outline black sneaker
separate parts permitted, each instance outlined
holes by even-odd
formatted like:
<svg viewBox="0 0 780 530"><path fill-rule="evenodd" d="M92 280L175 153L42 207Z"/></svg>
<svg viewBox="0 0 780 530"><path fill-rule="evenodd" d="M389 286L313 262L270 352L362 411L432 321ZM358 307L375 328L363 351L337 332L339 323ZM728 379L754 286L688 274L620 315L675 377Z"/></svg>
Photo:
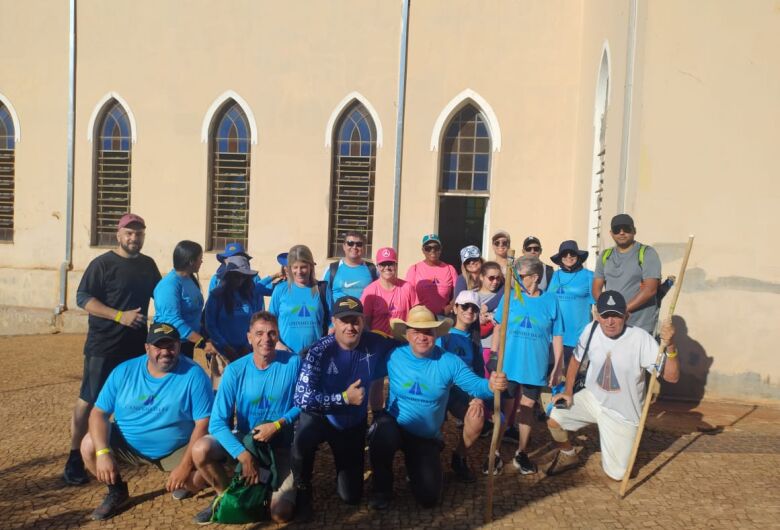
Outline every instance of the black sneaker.
<svg viewBox="0 0 780 530"><path fill-rule="evenodd" d="M519 429L515 426L511 426L505 430L503 435L502 442L509 442L517 444L519 441Z"/></svg>
<svg viewBox="0 0 780 530"><path fill-rule="evenodd" d="M64 469L63 475L63 479L66 484L76 486L85 484L89 481L89 477L86 472L83 460L78 450L70 452L69 456Z"/></svg>
<svg viewBox="0 0 780 530"><path fill-rule="evenodd" d="M212 520L213 512L213 499L209 502L208 506L199 512L193 517L192 522L199 525L206 525L211 524Z"/></svg>
<svg viewBox="0 0 780 530"><path fill-rule="evenodd" d="M313 497L311 487L304 487L298 486L296 489L295 514L296 521L307 522L311 520L313 516L313 509L312 505Z"/></svg>
<svg viewBox="0 0 780 530"><path fill-rule="evenodd" d="M453 472L458 480L465 483L472 483L476 481L476 477L468 465L467 459L454 452L452 453L451 464Z"/></svg>
<svg viewBox="0 0 780 530"><path fill-rule="evenodd" d="M481 432L480 433L479 437L482 438L487 438L491 436L492 436L493 427L493 423L489 421L485 421Z"/></svg>
<svg viewBox="0 0 780 530"><path fill-rule="evenodd" d="M498 453L496 453L494 463L494 476L501 474L503 469L504 464L502 459ZM486 458L483 465L482 472L485 476L489 474L489 458Z"/></svg>
<svg viewBox="0 0 780 530"><path fill-rule="evenodd" d="M371 509L380 511L386 509L390 504L391 498L392 500L392 495L387 493L381 492L374 492L371 497L368 504Z"/></svg>
<svg viewBox="0 0 780 530"><path fill-rule="evenodd" d="M517 451L513 459L513 466L518 469L521 474L533 474L537 472L537 467L530 459L525 452Z"/></svg>
<svg viewBox="0 0 780 530"><path fill-rule="evenodd" d="M130 499L126 482L121 482L109 487L109 491L100 505L94 510L90 516L92 520L105 520L114 516L129 504Z"/></svg>

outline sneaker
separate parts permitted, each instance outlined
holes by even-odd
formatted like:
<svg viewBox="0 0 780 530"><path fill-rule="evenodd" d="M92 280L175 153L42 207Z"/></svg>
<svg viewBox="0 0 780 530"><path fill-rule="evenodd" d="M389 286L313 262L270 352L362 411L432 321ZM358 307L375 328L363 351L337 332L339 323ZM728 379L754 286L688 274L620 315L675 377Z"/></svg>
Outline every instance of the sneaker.
<svg viewBox="0 0 780 530"><path fill-rule="evenodd" d="M313 516L312 500L313 500L312 490L310 486L306 487L297 486L296 490L295 513L296 520L303 522L307 522L311 520Z"/></svg>
<svg viewBox="0 0 780 530"><path fill-rule="evenodd" d="M129 504L130 499L126 482L120 482L120 483L109 487L109 491L100 505L94 510L90 516L92 520L105 520L112 517L118 513Z"/></svg>
<svg viewBox="0 0 780 530"><path fill-rule="evenodd" d="M76 450L71 452L66 463L63 474L63 479L66 484L76 486L85 484L89 481L89 477L86 472L84 464L80 452Z"/></svg>
<svg viewBox="0 0 780 530"><path fill-rule="evenodd" d="M493 423L489 421L485 421L481 432L480 433L479 437L484 439L489 437L492 436L493 427Z"/></svg>
<svg viewBox="0 0 780 530"><path fill-rule="evenodd" d="M472 483L476 481L476 477L468 465L467 459L454 452L453 451L451 462L452 469L457 479L462 482L467 483Z"/></svg>
<svg viewBox="0 0 780 530"><path fill-rule="evenodd" d="M545 470L545 474L549 476L559 474L569 469L576 467L579 463L579 459L576 453L569 455L565 454L564 452L559 450L549 465Z"/></svg>
<svg viewBox="0 0 780 530"><path fill-rule="evenodd" d="M495 455L494 468L494 476L500 475L502 472L504 464L502 459L498 453ZM485 476L489 474L489 458L486 458L483 467L482 472Z"/></svg>
<svg viewBox="0 0 780 530"><path fill-rule="evenodd" d="M511 426L505 430L503 435L502 442L510 442L515 444L519 443L519 429L515 426Z"/></svg>
<svg viewBox="0 0 780 530"><path fill-rule="evenodd" d="M370 499L368 504L371 509L379 511L384 510L389 507L392 496L390 494L382 492L374 492Z"/></svg>
<svg viewBox="0 0 780 530"><path fill-rule="evenodd" d="M206 525L211 524L212 520L213 512L213 499L209 502L208 506L199 512L193 517L192 522L199 525Z"/></svg>
<svg viewBox="0 0 780 530"><path fill-rule="evenodd" d="M181 488L183 489L177 489L172 492L172 497L174 500L181 501L188 498L192 497L194 494L187 489Z"/></svg>
<svg viewBox="0 0 780 530"><path fill-rule="evenodd" d="M525 452L517 451L513 459L513 466L518 469L520 473L524 475L529 474L533 474L537 472L537 467L530 459Z"/></svg>

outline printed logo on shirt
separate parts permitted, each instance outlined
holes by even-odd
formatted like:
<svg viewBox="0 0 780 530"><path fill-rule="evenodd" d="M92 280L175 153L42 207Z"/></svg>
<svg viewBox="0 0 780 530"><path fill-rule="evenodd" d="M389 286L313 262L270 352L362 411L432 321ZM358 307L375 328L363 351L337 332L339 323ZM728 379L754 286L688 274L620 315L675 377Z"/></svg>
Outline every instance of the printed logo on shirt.
<svg viewBox="0 0 780 530"><path fill-rule="evenodd" d="M565 294L565 290L564 286L559 286L556 291L556 294Z"/></svg>
<svg viewBox="0 0 780 530"><path fill-rule="evenodd" d="M408 393L415 395L420 395L423 393L422 390L428 391L428 387L424 384L422 384L415 380L416 381L408 381L402 385L405 389L409 388Z"/></svg>
<svg viewBox="0 0 780 530"><path fill-rule="evenodd" d="M316 308L310 307L304 304L305 305L295 306L291 308L290 313L299 317L304 317L302 318L310 317L316 312Z"/></svg>
<svg viewBox="0 0 780 530"><path fill-rule="evenodd" d="M326 372L329 375L338 375L339 371L333 359L331 359L330 363Z"/></svg>
<svg viewBox="0 0 780 530"><path fill-rule="evenodd" d="M142 395L138 397L138 401L144 402L143 403L143 405L152 405L157 395L153 394L149 394L151 395Z"/></svg>
<svg viewBox="0 0 780 530"><path fill-rule="evenodd" d="M249 403L256 406L261 409L266 409L271 407L271 403L276 400L273 397L262 394L257 398Z"/></svg>
<svg viewBox="0 0 780 530"><path fill-rule="evenodd" d="M438 278L434 278L432 281L432 282L434 285L438 285L440 283Z"/></svg>
<svg viewBox="0 0 780 530"><path fill-rule="evenodd" d="M529 329L533 328L533 325L537 323L535 319L531 317L531 316L527 314L523 316L519 316L512 318L512 323L519 324L519 327Z"/></svg>
<svg viewBox="0 0 780 530"><path fill-rule="evenodd" d="M347 289L355 287L361 282L359 281L356 281L352 282L344 282L343 287L345 289Z"/></svg>
<svg viewBox="0 0 780 530"><path fill-rule="evenodd" d="M618 382L616 374L612 366L611 357L611 352L607 352L606 360L599 373L596 380L601 389L607 392L613 393L620 392L620 386Z"/></svg>

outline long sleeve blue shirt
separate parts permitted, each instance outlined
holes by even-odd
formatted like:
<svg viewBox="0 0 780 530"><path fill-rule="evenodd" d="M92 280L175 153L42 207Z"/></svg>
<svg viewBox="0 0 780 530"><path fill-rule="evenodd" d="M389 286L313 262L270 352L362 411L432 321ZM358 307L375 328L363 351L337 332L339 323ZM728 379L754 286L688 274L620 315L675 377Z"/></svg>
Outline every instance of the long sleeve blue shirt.
<svg viewBox="0 0 780 530"><path fill-rule="evenodd" d="M155 306L154 322L162 322L174 325L184 342L192 332L200 332L201 316L204 305L204 299L199 287L190 277L178 275L175 270L171 270L166 276L162 278L155 288L153 297Z"/></svg>
<svg viewBox="0 0 780 530"><path fill-rule="evenodd" d="M247 333L251 316L258 311L262 311L264 307L263 294L256 284L253 289L251 298L247 300L241 297L238 292L234 293L232 312L228 314L225 301L225 290L220 286L211 293L205 307L206 327L210 338L217 349L221 351L226 345L236 349L248 346Z"/></svg>

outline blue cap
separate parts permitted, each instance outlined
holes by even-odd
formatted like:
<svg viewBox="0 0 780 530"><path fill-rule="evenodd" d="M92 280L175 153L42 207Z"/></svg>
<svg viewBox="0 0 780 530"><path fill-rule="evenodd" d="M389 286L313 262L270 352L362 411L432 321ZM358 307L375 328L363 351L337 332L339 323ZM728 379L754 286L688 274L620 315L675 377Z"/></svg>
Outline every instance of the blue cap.
<svg viewBox="0 0 780 530"><path fill-rule="evenodd" d="M287 266L288 264L288 252L285 252L278 254L276 259L279 264L283 266Z"/></svg>
<svg viewBox="0 0 780 530"><path fill-rule="evenodd" d="M216 255L217 258L220 263L224 263L225 259L237 255L241 255L245 257L250 260L253 259L246 252L243 246L240 242L232 242L227 244L224 251Z"/></svg>

